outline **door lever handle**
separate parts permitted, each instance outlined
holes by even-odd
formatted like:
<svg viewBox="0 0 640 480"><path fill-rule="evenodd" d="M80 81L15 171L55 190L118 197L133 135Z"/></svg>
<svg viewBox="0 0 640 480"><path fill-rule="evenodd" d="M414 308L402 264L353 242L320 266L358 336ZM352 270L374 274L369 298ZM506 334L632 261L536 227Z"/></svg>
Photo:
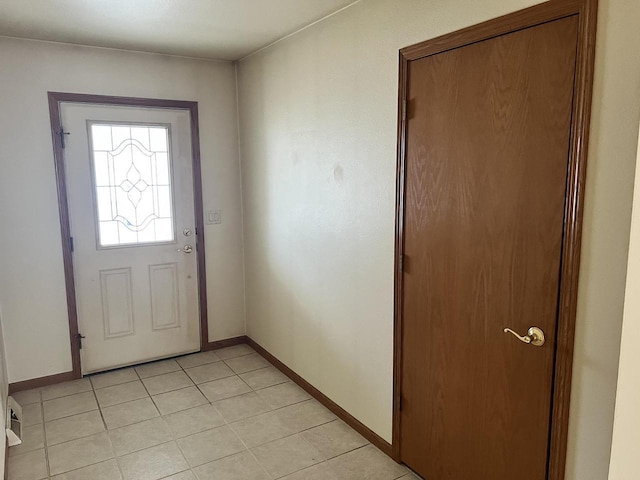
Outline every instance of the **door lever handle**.
<svg viewBox="0 0 640 480"><path fill-rule="evenodd" d="M522 336L509 328L504 328L504 333L510 333L524 343L539 347L544 345L545 341L545 336L543 331L538 327L530 327L526 336Z"/></svg>
<svg viewBox="0 0 640 480"><path fill-rule="evenodd" d="M180 248L177 249L178 252L182 252L188 254L189 254L193 251L193 247L191 245L187 244L182 249Z"/></svg>

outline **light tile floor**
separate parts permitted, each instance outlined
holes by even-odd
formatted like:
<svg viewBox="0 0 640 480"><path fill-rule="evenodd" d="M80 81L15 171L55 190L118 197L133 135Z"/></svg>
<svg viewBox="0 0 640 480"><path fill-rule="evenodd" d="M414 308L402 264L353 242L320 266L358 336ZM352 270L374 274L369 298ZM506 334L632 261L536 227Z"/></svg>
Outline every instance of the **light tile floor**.
<svg viewBox="0 0 640 480"><path fill-rule="evenodd" d="M16 394L16 400L23 405L24 423L24 444L9 449L9 480L170 480L263 480L283 478L289 480L386 480L414 478L406 468L395 463L306 393L247 345L239 345L211 352L204 352L91 376L79 380Z"/></svg>

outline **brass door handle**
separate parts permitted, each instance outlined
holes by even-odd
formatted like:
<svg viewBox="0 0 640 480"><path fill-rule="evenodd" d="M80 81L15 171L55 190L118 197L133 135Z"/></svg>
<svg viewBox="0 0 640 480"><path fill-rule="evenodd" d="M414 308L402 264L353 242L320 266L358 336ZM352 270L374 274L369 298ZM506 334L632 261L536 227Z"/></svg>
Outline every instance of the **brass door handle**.
<svg viewBox="0 0 640 480"><path fill-rule="evenodd" d="M531 327L528 331L526 336L521 336L511 329L509 328L504 328L504 333L510 333L512 334L521 341L527 344L540 347L544 345L545 341L545 336L543 331L538 327Z"/></svg>

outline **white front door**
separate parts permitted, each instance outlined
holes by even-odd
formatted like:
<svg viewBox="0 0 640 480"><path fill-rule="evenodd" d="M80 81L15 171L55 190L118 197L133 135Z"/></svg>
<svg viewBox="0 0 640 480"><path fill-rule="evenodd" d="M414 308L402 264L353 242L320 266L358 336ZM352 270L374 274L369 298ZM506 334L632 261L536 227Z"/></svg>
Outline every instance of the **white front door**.
<svg viewBox="0 0 640 480"><path fill-rule="evenodd" d="M191 137L189 112L185 110L61 103L61 117L65 132L65 166L71 233L73 244L74 273L79 331L83 335L81 355L83 373L90 373L199 350L200 340Z"/></svg>

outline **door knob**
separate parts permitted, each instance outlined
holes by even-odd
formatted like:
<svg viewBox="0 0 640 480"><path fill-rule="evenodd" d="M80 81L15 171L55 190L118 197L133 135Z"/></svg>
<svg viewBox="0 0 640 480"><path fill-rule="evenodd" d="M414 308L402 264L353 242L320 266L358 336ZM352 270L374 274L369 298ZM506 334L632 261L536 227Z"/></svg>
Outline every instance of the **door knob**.
<svg viewBox="0 0 640 480"><path fill-rule="evenodd" d="M507 328L504 329L504 333L511 333L517 338L524 343L539 347L544 345L545 341L545 336L543 331L538 327L533 327L529 328L526 336L521 336L511 329Z"/></svg>
<svg viewBox="0 0 640 480"><path fill-rule="evenodd" d="M188 254L189 254L193 251L193 247L191 245L187 244L181 249L180 248L176 251L181 252Z"/></svg>

